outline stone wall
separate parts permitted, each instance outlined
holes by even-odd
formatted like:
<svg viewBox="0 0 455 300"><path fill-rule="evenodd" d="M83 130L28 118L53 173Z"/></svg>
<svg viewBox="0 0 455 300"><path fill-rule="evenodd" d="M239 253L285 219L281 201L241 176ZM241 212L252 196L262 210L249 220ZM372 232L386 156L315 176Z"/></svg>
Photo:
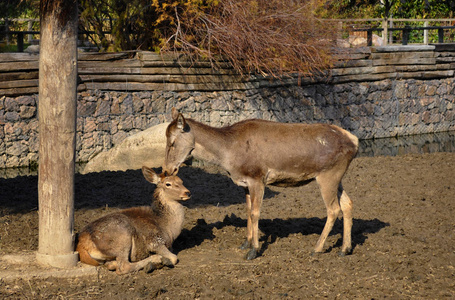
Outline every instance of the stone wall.
<svg viewBox="0 0 455 300"><path fill-rule="evenodd" d="M145 92L120 92L86 91L78 94L77 143L77 162L88 161L100 152L108 150L121 142L128 136L160 123L170 120L170 109L175 106L188 116L214 126L223 126L248 118L258 118L283 122L324 122L336 124L349 130L362 139L375 138L455 130L455 83L453 79L435 80L387 80L362 83L323 84L256 89L244 91L209 92L167 92L163 91ZM35 163L38 159L38 145L37 95L15 97L0 97L0 168L23 166Z"/></svg>

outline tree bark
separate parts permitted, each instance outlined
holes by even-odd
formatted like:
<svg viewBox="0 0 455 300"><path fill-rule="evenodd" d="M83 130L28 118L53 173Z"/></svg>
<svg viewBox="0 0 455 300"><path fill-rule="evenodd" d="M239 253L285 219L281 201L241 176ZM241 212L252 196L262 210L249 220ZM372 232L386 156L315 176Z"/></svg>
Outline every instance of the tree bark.
<svg viewBox="0 0 455 300"><path fill-rule="evenodd" d="M75 266L78 260L77 254L74 250L74 181L75 161L77 78L77 0L40 0L41 37L40 46L39 79L39 104L38 108L40 145L39 150L39 178L38 182L39 212L39 243L37 259L40 263L56 267L67 268Z"/></svg>

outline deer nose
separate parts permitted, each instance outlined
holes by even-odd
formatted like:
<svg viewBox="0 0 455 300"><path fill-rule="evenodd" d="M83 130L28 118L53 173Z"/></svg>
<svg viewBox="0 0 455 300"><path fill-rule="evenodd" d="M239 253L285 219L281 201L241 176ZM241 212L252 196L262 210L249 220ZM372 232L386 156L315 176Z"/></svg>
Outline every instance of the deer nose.
<svg viewBox="0 0 455 300"><path fill-rule="evenodd" d="M166 166L164 167L163 168L163 173L164 173L169 176L176 175L178 172L178 167L174 167Z"/></svg>
<svg viewBox="0 0 455 300"><path fill-rule="evenodd" d="M178 172L179 168L178 167L174 167L174 168L170 174L171 175L176 175Z"/></svg>
<svg viewBox="0 0 455 300"><path fill-rule="evenodd" d="M184 193L185 196L181 198L185 198L183 199L187 200L191 198L191 193L192 192L188 191Z"/></svg>

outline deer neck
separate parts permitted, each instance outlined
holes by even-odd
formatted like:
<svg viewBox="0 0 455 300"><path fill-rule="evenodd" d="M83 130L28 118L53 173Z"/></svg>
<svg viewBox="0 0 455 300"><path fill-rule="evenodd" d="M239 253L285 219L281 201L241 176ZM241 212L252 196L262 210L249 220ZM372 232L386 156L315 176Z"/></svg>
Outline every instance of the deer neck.
<svg viewBox="0 0 455 300"><path fill-rule="evenodd" d="M191 128L193 132L195 139L195 147L192 154L195 158L219 165L222 165L228 148L230 144L229 141L229 134L222 128L215 128L198 122L193 120L188 120Z"/></svg>
<svg viewBox="0 0 455 300"><path fill-rule="evenodd" d="M165 193L160 189L156 189L154 195L154 200L152 204L152 209L157 217L160 219L159 223L162 228L167 232L171 239L171 243L180 233L183 225L184 219L184 208L179 202L170 199L166 199Z"/></svg>

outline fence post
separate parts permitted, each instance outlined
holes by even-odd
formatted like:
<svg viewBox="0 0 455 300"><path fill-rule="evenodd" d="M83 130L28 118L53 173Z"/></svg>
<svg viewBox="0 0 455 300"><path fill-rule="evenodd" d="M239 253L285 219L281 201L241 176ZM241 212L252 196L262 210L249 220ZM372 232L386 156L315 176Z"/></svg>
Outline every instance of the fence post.
<svg viewBox="0 0 455 300"><path fill-rule="evenodd" d="M389 40L390 44L393 44L393 31L390 31L389 36ZM390 17L389 28L394 28L394 25L392 17Z"/></svg>
<svg viewBox="0 0 455 300"><path fill-rule="evenodd" d="M382 32L383 46L387 46L388 42L388 24L387 18L384 18L383 22L382 20L382 26L383 30Z"/></svg>
<svg viewBox="0 0 455 300"><path fill-rule="evenodd" d="M372 35L373 33L371 29L368 29L367 32L367 46L372 46Z"/></svg>
<svg viewBox="0 0 455 300"><path fill-rule="evenodd" d="M29 19L28 21L28 25L27 30L31 32L32 30L33 32L33 20ZM30 43L31 42L33 38L33 34L28 34L27 37L27 41Z"/></svg>
<svg viewBox="0 0 455 300"><path fill-rule="evenodd" d="M5 32L9 32L9 19L7 18L5 18ZM10 34L7 33L5 38L6 40L6 45L8 45L9 47L10 41Z"/></svg>
<svg viewBox="0 0 455 300"><path fill-rule="evenodd" d="M428 29L424 29L424 44L427 45L429 44L428 33ZM424 23L424 27L428 27L429 23L430 22L426 21Z"/></svg>
<svg viewBox="0 0 455 300"><path fill-rule="evenodd" d="M407 45L408 43L410 30L408 25L406 25L403 30L402 33L402 45Z"/></svg>
<svg viewBox="0 0 455 300"><path fill-rule="evenodd" d="M17 51L19 52L23 52L24 50L24 36L23 32L17 32Z"/></svg>
<svg viewBox="0 0 455 300"><path fill-rule="evenodd" d="M342 40L343 36L343 25L342 21L338 21L340 22L337 22L338 30L338 39L341 40Z"/></svg>
<svg viewBox="0 0 455 300"><path fill-rule="evenodd" d="M439 28L438 31L438 43L443 43L444 41L444 33L443 28Z"/></svg>

